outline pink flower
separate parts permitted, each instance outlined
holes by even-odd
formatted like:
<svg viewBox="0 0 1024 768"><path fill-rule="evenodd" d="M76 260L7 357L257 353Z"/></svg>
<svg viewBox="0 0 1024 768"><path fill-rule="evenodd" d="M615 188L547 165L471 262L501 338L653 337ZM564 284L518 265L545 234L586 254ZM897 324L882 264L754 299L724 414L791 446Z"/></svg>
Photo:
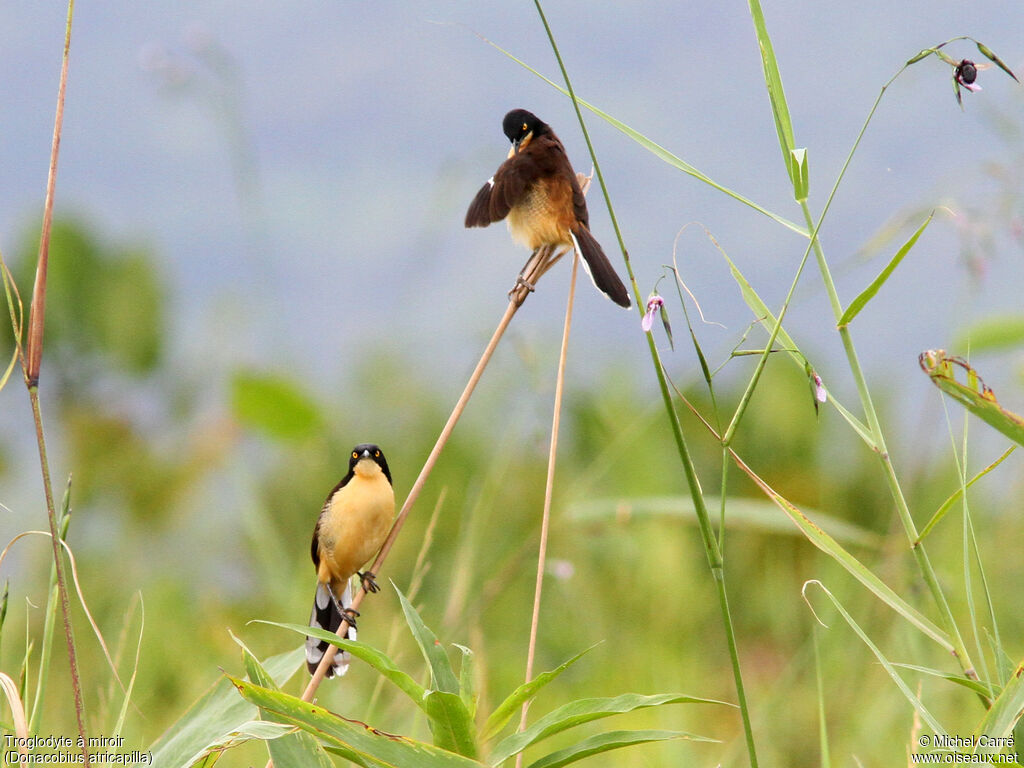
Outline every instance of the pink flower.
<svg viewBox="0 0 1024 768"><path fill-rule="evenodd" d="M646 311L641 322L641 326L644 332L649 332L652 328L655 316L661 309L664 305L664 301L662 297L656 293L652 293L647 300Z"/></svg>

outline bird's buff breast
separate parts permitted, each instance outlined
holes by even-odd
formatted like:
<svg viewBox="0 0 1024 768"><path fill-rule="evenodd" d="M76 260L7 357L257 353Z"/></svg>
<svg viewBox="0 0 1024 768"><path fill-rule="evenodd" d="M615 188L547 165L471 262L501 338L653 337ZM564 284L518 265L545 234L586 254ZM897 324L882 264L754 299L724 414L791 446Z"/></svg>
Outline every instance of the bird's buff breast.
<svg viewBox="0 0 1024 768"><path fill-rule="evenodd" d="M536 185L526 193L523 199L511 208L507 217L507 226L513 238L531 250L546 244L559 245L571 245L571 241L563 233L557 223L558 217L553 214L549 198Z"/></svg>
<svg viewBox="0 0 1024 768"><path fill-rule="evenodd" d="M333 500L320 528L321 571L327 569L334 578L348 579L377 552L385 539L393 517L395 505L393 489L383 474L367 478L362 477L357 474L341 493Z"/></svg>

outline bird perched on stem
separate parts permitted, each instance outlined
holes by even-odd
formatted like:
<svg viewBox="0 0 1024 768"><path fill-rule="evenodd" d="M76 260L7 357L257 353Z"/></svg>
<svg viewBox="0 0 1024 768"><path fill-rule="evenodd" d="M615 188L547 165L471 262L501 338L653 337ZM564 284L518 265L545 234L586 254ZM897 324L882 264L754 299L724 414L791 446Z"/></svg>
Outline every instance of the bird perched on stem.
<svg viewBox="0 0 1024 768"><path fill-rule="evenodd" d="M311 544L311 556L317 571L317 587L309 626L336 633L343 620L348 622L347 639L356 640L356 612L352 607L351 576L358 575L365 590L372 593L379 590L372 572L358 570L378 552L388 533L395 510L394 494L388 464L380 448L373 444L359 444L350 452L348 472L328 496L316 523ZM306 643L306 660L310 674L314 673L328 647L328 642L308 637ZM348 654L337 652L327 676L343 675L348 669Z"/></svg>
<svg viewBox="0 0 1024 768"><path fill-rule="evenodd" d="M507 159L479 191L469 207L465 221L465 227L483 227L507 217L508 227L514 238L534 251L544 245L574 247L582 257L584 266L596 287L617 304L628 308L631 302L627 290L589 229L589 217L584 195L561 142L549 126L527 110L517 109L509 112L503 120L503 131L512 143Z"/></svg>

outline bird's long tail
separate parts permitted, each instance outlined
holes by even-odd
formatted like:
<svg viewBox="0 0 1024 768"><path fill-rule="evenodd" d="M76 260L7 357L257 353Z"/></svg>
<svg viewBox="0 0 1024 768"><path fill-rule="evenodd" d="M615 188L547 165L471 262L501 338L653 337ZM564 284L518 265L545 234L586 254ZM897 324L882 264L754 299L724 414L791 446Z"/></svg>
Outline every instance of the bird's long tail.
<svg viewBox="0 0 1024 768"><path fill-rule="evenodd" d="M628 292L599 244L586 227L581 225L571 232L577 250L583 258L583 265L595 286L617 304L628 309L631 305Z"/></svg>
<svg viewBox="0 0 1024 768"><path fill-rule="evenodd" d="M335 633L342 622L342 616L336 607L326 584L318 583L309 624L311 627L323 629ZM310 675L314 674L328 646L327 642L315 638L307 637L305 647L307 665ZM347 672L351 656L346 652L339 650L334 657L332 666L327 672L327 677L342 676ZM345 590L339 598L342 608L348 608L352 602L352 593L350 584L346 584ZM345 639L356 640L356 629L348 626Z"/></svg>

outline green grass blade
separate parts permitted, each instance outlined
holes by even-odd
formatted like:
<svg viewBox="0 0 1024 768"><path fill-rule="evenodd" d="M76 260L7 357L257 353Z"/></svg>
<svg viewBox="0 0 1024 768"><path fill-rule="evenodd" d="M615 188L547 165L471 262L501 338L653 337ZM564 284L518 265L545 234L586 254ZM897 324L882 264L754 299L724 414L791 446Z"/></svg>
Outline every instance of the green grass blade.
<svg viewBox="0 0 1024 768"><path fill-rule="evenodd" d="M933 211L918 228L909 239L899 250L877 277L855 298L844 312L838 323L839 326L847 326L852 320L877 293L916 243L934 216Z"/></svg>
<svg viewBox="0 0 1024 768"><path fill-rule="evenodd" d="M439 690L458 695L459 691L459 684L446 651L432 631L426 626L421 617L399 588L392 584L399 597L405 618L420 649L430 668L435 687Z"/></svg>
<svg viewBox="0 0 1024 768"><path fill-rule="evenodd" d="M283 693L275 692L240 679L229 678L244 700L258 707L261 711L273 713L283 721L296 725L311 733L326 745L348 751L378 766L386 768L480 768L482 763L412 739L379 731L364 723L335 715L323 707Z"/></svg>
<svg viewBox="0 0 1024 768"><path fill-rule="evenodd" d="M963 496L964 491L998 466L1018 447L1014 445L1009 447L1002 455L989 465L979 472L962 486L957 488L939 507L921 531L917 541L923 540L956 502Z"/></svg>
<svg viewBox="0 0 1024 768"><path fill-rule="evenodd" d="M929 350L919 356L919 364L939 389L962 405L973 414L1019 444L1024 445L1024 418L1001 407L998 402L993 391L985 385L975 370L963 359L956 357L948 357L943 350ZM956 381L954 366L959 367L967 372L967 384Z"/></svg>
<svg viewBox="0 0 1024 768"><path fill-rule="evenodd" d="M455 644L455 646L463 655L459 678L460 695L469 713L470 719L475 718L478 698L475 686L475 674L474 655L471 649L461 645Z"/></svg>
<svg viewBox="0 0 1024 768"><path fill-rule="evenodd" d="M633 711L638 709L676 703L691 703L728 704L722 701L676 694L643 695L639 694L624 694L613 698L596 698L576 700L560 707L540 719L525 730L507 737L495 746L490 759L491 765L496 766L530 746L554 734L594 720Z"/></svg>
<svg viewBox="0 0 1024 768"><path fill-rule="evenodd" d="M276 739L268 740L267 745L271 760L276 768L333 768L333 763L328 757L323 748L311 734L299 730ZM278 687L256 657L240 639L231 632L231 638L242 648L244 666L249 680L256 684L273 691L280 692ZM264 713L264 720L280 723L279 719L271 713Z"/></svg>
<svg viewBox="0 0 1024 768"><path fill-rule="evenodd" d="M337 646L368 664L404 692L418 706L423 708L423 701L427 690L401 669L384 653L364 643L357 641L343 640L336 634L320 628L314 628L306 625L259 620L255 620L251 623L267 624L289 630L304 636L314 637Z"/></svg>
<svg viewBox="0 0 1024 768"><path fill-rule="evenodd" d="M236 692L226 680L220 680L213 686L175 723L155 741L149 749L153 754L152 766L156 768L179 768L190 765L202 756L211 745L221 743L226 735L237 732L242 725L252 720L256 715L256 708L240 699ZM303 649L297 648L269 659L262 665L278 687L287 681L305 661Z"/></svg>
<svg viewBox="0 0 1024 768"><path fill-rule="evenodd" d="M916 665L892 662L892 666L918 672L934 677L940 678L965 688L981 696L988 698L991 694L994 687L991 684L967 678L960 675L943 671Z"/></svg>
<svg viewBox="0 0 1024 768"><path fill-rule="evenodd" d="M659 517L681 518L688 521L696 519L692 499L686 496L657 496L649 497L594 499L570 504L567 513L568 519L586 522L603 521L614 522L625 513L632 519ZM769 500L758 498L728 497L729 513L725 524L734 529L800 537L801 532L793 527L786 519L778 515L777 505ZM817 523L827 527L838 541L874 549L879 549L883 539L874 532L816 510L805 509L803 513L812 516ZM705 499L709 509L721 505L720 497L708 495Z"/></svg>
<svg viewBox="0 0 1024 768"><path fill-rule="evenodd" d="M602 119L663 161L764 215L803 237L809 237L810 233L807 229L774 213L736 192L716 182L695 167L645 136L597 107L578 97L575 101ZM488 44L563 94L569 96L568 90L545 76L508 51L489 40L478 35Z"/></svg>
<svg viewBox="0 0 1024 768"><path fill-rule="evenodd" d="M532 680L521 685L496 708L488 718L482 730L481 740L486 741L491 739L501 731L516 712L536 695L538 691L557 677L569 667L600 644L600 642L582 651L554 669L540 673Z"/></svg>
<svg viewBox="0 0 1024 768"><path fill-rule="evenodd" d="M585 739L570 747L553 752L530 764L527 768L559 768L594 755L629 746L646 743L683 739L707 742L717 742L717 740L679 731L657 730L636 730L632 731L620 730L599 734Z"/></svg>
<svg viewBox="0 0 1024 768"><path fill-rule="evenodd" d="M821 582L816 580L810 580L804 584L804 598L813 614L814 610L807 596L806 591L808 586L815 585L821 589L848 624L873 653L899 689L919 714L921 718L932 730L932 734L945 734L946 732L926 707L914 694L899 675L894 667L841 604Z"/></svg>
<svg viewBox="0 0 1024 768"><path fill-rule="evenodd" d="M734 452L734 461L789 518L804 534L809 541L830 556L880 599L946 650L953 653L954 648L947 634L908 603L844 548L831 536L813 522L794 505L775 491L743 462Z"/></svg>
<svg viewBox="0 0 1024 768"><path fill-rule="evenodd" d="M1018 665L1010 679L974 731L974 735L979 742L981 736L1003 738L1010 736L1024 711L1024 663ZM975 751L982 754L993 754L993 749L979 744ZM1002 752L1002 748L997 748L994 753Z"/></svg>
<svg viewBox="0 0 1024 768"><path fill-rule="evenodd" d="M790 115L780 72L759 0L749 0L749 6L760 50L765 82L768 92L779 143L785 164L795 191L798 192L800 185L800 174L791 152L796 148Z"/></svg>
<svg viewBox="0 0 1024 768"><path fill-rule="evenodd" d="M773 329L777 321L775 316L731 259L722 251L722 255L728 264L732 276L740 289L742 297L757 319L769 329ZM861 438L871 449L877 450L876 443L868 428L829 393L828 400ZM793 361L803 370L807 362L806 358L784 328L779 327L777 340Z"/></svg>
<svg viewBox="0 0 1024 768"><path fill-rule="evenodd" d="M435 746L471 758L477 758L478 752L475 735L475 725L464 702L458 694L441 691L431 691L426 695L424 709L428 716L430 728Z"/></svg>

